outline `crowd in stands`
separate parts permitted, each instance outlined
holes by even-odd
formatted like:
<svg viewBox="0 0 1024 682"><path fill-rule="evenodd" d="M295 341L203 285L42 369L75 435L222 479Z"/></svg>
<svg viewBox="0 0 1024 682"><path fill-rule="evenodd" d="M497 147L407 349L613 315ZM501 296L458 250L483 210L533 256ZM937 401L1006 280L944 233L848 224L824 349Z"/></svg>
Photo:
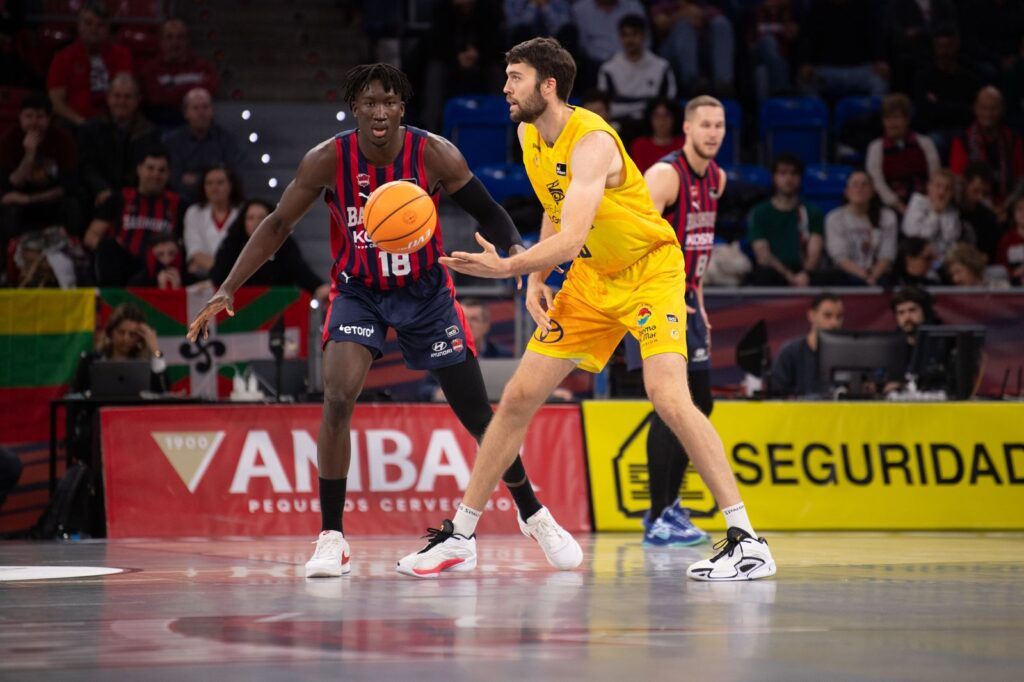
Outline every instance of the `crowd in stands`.
<svg viewBox="0 0 1024 682"><path fill-rule="evenodd" d="M410 121L440 133L445 100L469 93L498 95L503 81L503 49L534 35L555 35L574 53L580 70L572 99L608 118L618 130L642 170L681 145L679 101L706 92L736 103L743 113L738 157L770 167L770 188L731 180L720 209L739 216L732 231L718 227L731 259L747 258L745 283L772 286L979 282L990 286L1019 286L1024 265L1020 200L1024 189L1024 4L1012 0L506 0L434 0L429 38L404 66L416 80L418 95L408 111ZM8 286L137 285L182 286L223 275L218 254L228 235L246 235L243 188L237 182L243 147L216 121L217 69L190 51L187 24L173 17L160 24L155 55L138 54L115 39L110 8L101 2L82 2L73 42L54 52L41 69L19 49L25 18L5 9L0 14L0 89L21 92L15 114L0 123L0 280ZM757 105L775 96L821 97L831 106L854 95L880 96L877 109L830 132L830 159L851 160L839 206L819 206L801 192L808 160L774 148L770 158L755 138ZM317 289L295 248L266 278ZM728 170L737 159L719 159Z"/></svg>
<svg viewBox="0 0 1024 682"><path fill-rule="evenodd" d="M18 38L25 36L24 17L6 10L19 3L7 3L0 30L4 69L0 81L11 115L0 124L0 283L10 287L137 286L177 288L200 282L220 283L257 223L252 218L270 207L256 198L246 203L237 176L245 154L231 133L216 122L214 99L218 90L218 73L212 63L191 53L186 22L174 17L158 25L157 52L148 59L115 41L110 6L98 1L80 4L74 41L54 52L42 69L35 73L17 49ZM259 285L297 285L323 295L323 280L313 274L290 239L279 257L258 273Z"/></svg>

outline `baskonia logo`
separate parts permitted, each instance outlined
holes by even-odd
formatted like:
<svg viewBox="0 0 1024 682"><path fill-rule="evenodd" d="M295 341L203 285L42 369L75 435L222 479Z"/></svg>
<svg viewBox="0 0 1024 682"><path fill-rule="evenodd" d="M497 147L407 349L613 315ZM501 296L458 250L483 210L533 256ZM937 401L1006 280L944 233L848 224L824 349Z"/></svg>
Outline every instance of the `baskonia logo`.
<svg viewBox="0 0 1024 682"><path fill-rule="evenodd" d="M644 327L650 319L652 315L652 312L649 306L645 305L641 305L637 313L637 323L639 327Z"/></svg>

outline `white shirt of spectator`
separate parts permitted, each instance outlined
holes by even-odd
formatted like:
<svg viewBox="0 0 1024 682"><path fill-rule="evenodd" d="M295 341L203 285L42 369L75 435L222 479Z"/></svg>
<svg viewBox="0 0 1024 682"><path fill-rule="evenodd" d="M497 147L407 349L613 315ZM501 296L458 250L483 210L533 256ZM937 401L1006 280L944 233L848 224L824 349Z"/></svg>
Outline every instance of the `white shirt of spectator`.
<svg viewBox="0 0 1024 682"><path fill-rule="evenodd" d="M645 10L638 0L619 0L609 11L598 6L595 0L577 0L573 6L574 22L578 30L580 46L590 59L597 62L602 62L612 57L620 46L618 35L618 23L624 16L631 15L645 16ZM650 45L649 31L644 42L646 46Z"/></svg>
<svg viewBox="0 0 1024 682"><path fill-rule="evenodd" d="M942 262L947 251L961 239L962 226L958 212L952 203L940 213L935 212L928 197L919 193L915 193L911 195L902 225L903 234L908 237L919 237L930 241L934 246L938 263Z"/></svg>
<svg viewBox="0 0 1024 682"><path fill-rule="evenodd" d="M240 207L232 207L230 212L222 227L218 228L212 214L212 205L208 203L204 206L195 203L187 209L184 219L184 240L186 261L192 258L194 254L201 252L214 257L220 245L227 234L228 229L238 216Z"/></svg>
<svg viewBox="0 0 1024 682"><path fill-rule="evenodd" d="M645 49L640 60L636 62L630 61L623 52L616 53L612 58L601 65L598 76L598 87L609 94L611 99L610 116L617 119L627 117L638 119L643 117L648 100L660 96L676 98L676 83L669 62Z"/></svg>
<svg viewBox="0 0 1024 682"><path fill-rule="evenodd" d="M869 272L879 260L895 261L897 252L898 222L895 212L887 208L881 210L878 228L873 228L867 215L856 215L848 206L842 206L829 212L825 219L825 242L827 253L835 265L844 260L849 260L862 269Z"/></svg>

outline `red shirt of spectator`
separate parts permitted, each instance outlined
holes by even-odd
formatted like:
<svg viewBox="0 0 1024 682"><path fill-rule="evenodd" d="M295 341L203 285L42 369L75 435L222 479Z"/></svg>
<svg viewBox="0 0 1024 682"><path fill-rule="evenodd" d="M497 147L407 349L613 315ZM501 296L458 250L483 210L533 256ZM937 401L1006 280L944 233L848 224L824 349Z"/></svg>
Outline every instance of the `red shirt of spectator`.
<svg viewBox="0 0 1024 682"><path fill-rule="evenodd" d="M174 114L178 122L182 122L181 109L184 96L193 88L202 87L216 97L219 84L219 77L213 64L190 53L187 28L184 22L179 19L168 19L161 27L159 56L143 65L139 73L142 95L147 109L161 109Z"/></svg>
<svg viewBox="0 0 1024 682"><path fill-rule="evenodd" d="M629 154L642 174L655 163L665 156L682 148L685 139L684 135L671 138L667 144L659 144L654 137L646 136L636 138L630 147Z"/></svg>
<svg viewBox="0 0 1024 682"><path fill-rule="evenodd" d="M1001 122L1003 111L1003 99L999 90L990 86L980 89L975 102L975 120L962 137L953 140L950 155L950 168L956 175L961 176L969 163L975 161L985 161L995 170L996 180L993 192L995 201L1001 204L1014 189L1015 180L1024 176L1024 140Z"/></svg>
<svg viewBox="0 0 1024 682"><path fill-rule="evenodd" d="M109 42L110 28L109 15L100 16L87 5L79 14L78 29L79 39L56 54L50 66L47 78L47 84L56 114L78 125L104 111L106 95L111 81L119 73L132 71L132 59L128 48Z"/></svg>

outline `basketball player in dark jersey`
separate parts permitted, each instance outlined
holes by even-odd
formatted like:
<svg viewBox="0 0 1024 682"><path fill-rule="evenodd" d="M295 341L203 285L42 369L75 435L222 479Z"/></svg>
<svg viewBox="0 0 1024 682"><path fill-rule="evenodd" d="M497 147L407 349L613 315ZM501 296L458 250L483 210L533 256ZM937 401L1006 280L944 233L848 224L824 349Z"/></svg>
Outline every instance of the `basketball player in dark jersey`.
<svg viewBox="0 0 1024 682"><path fill-rule="evenodd" d="M276 209L262 221L244 248L228 277L190 326L189 339L207 335L207 323L223 310L233 316L232 297L241 285L272 256L322 193L330 209L332 254L331 291L323 339L324 408L318 440L319 493L323 527L313 556L306 566L306 577L336 576L351 572L350 549L343 535L342 516L350 458L350 423L355 404L373 360L380 355L389 326L395 328L407 367L433 372L460 423L479 441L492 417L470 330L466 324L448 270L437 261L444 254L439 227L424 248L412 254L389 254L367 239L362 210L373 189L394 179L415 182L437 201L440 188L478 222L485 237L513 255L523 250L521 239L511 219L473 175L460 151L447 140L401 122L413 89L404 73L387 64L355 66L348 74L343 92L359 127L322 142L306 154ZM502 477L518 507L521 531L537 540L551 563L558 568L576 568L552 560L552 555L565 556L565 546L578 544L537 500L519 457Z"/></svg>
<svg viewBox="0 0 1024 682"><path fill-rule="evenodd" d="M645 177L654 205L675 229L685 257L687 318L688 381L694 402L705 415L710 415L713 405L710 381L710 328L703 300L703 276L712 255L717 204L726 184L726 174L714 161L725 134L724 109L718 100L708 96L700 96L689 101L685 112L684 131L686 138L683 148L666 156L646 171ZM709 541L709 535L692 524L687 511L678 504L677 497L689 458L676 437L662 419L654 411L648 434L647 449L651 507L645 518L644 544L658 546L676 545L687 546ZM639 365L639 348L630 347L627 336L627 359L632 366L634 354Z"/></svg>

